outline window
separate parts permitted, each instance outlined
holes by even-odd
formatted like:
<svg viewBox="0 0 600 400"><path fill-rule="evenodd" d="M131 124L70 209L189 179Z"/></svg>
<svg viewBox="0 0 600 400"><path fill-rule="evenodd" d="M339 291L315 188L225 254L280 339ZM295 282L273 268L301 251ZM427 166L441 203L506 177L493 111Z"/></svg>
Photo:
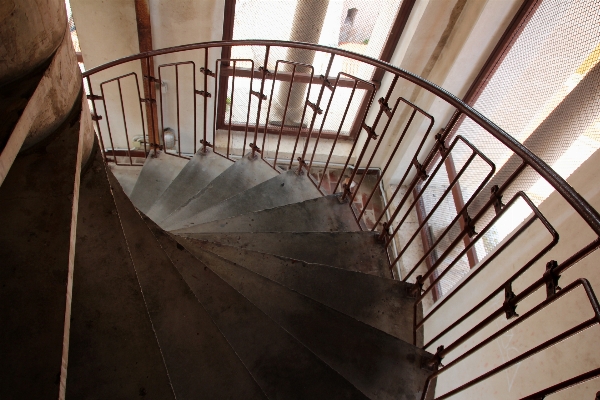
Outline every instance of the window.
<svg viewBox="0 0 600 400"><path fill-rule="evenodd" d="M503 57L493 72L483 80L485 84L471 105L539 156L565 179L600 147L600 3L591 1L539 0L531 17L510 47L504 51ZM483 131L472 121L466 118L458 127L455 134L464 136L496 164L496 175L468 209L470 217L476 215L490 196L490 186L503 182L520 164L520 159L498 141ZM531 209L520 199L476 245L476 258L482 259L531 214ZM520 176L518 187L527 187L526 193L537 206L553 192L552 187L532 171L527 170ZM468 171L459 181L461 194L465 201L472 196L481 181L481 175L487 172L483 166ZM440 226L429 225L434 239L456 215L454 204L439 209L430 221L438 221ZM451 179L439 173L429 193L423 198L425 209L429 212ZM473 265L464 256L452 276L448 275L441 282L441 293L446 293ZM470 152L454 154L454 169L458 170L465 164ZM436 247L435 254L442 254L450 241L461 230L455 226L454 235ZM478 224L482 228L490 221L494 214L492 209ZM510 189L503 196L504 204L514 196L515 190ZM457 246L451 259L465 247Z"/></svg>
<svg viewBox="0 0 600 400"><path fill-rule="evenodd" d="M344 49L378 58L389 60L399 36L390 37L391 28L404 24L414 1L408 1L400 14L402 1L377 0L373 1L355 0L309 1L237 0L229 15L231 30L224 32L224 40L262 39L300 41L309 42ZM301 123L304 134L308 132L308 123L312 117L312 110L308 108L304 119L300 122L304 101L293 101L308 95L309 102L316 103L321 85L320 75L327 75L330 82L334 83L337 76L342 72L341 81L346 81L348 86L353 83L351 76L370 82L374 77L375 69L344 57L336 56L329 67L330 55L320 52L305 52L299 56L282 47L271 47L266 68L271 72L289 73L291 67L278 60L288 60L310 64L315 68L297 67L291 94L292 104L284 122L280 110L284 109L291 86L279 79L271 79L266 82L264 93L270 99L261 105L259 128L263 133L265 125L269 133L278 133L283 123L283 133L296 134ZM222 98L217 114L217 128L230 127L235 130L244 130L249 109L252 116L256 115L258 103L249 96L251 90L258 91L260 83L258 75L252 80L246 71L253 65L255 69L263 66L265 58L265 49L249 46L235 48L229 52L225 51L221 58L252 60L236 63L237 74L234 82L232 75L231 64L221 69L229 77L220 79ZM351 87L344 87L337 90L327 118L323 121L323 115L317 115L314 126L318 129L323 124L323 137L333 137L339 129L341 138L353 138L358 134L367 106L366 102L371 96L373 85L361 84L353 95ZM319 107L324 110L330 99L330 91L325 91ZM312 83L298 83L306 81L312 73ZM390 40L394 45L385 47ZM348 111L344 118L347 105Z"/></svg>

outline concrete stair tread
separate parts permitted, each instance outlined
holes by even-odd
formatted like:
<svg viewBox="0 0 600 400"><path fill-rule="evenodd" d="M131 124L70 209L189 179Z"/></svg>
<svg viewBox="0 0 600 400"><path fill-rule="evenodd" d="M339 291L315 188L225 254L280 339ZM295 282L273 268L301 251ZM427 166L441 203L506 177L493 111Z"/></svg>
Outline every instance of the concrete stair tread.
<svg viewBox="0 0 600 400"><path fill-rule="evenodd" d="M249 154L237 161L213 180L195 196L184 205L172 213L161 224L163 228L171 230L176 229L190 218L204 210L253 187L278 175L278 172L273 169L259 157L253 159Z"/></svg>
<svg viewBox="0 0 600 400"><path fill-rule="evenodd" d="M116 177L124 191L129 197L133 189L142 170L143 166L118 165L111 163L108 166L115 177Z"/></svg>
<svg viewBox="0 0 600 400"><path fill-rule="evenodd" d="M359 231L360 229L348 204L340 203L337 196L333 195L326 196L264 210L252 212L237 216L218 220L175 230L173 233L229 232L336 232Z"/></svg>
<svg viewBox="0 0 600 400"><path fill-rule="evenodd" d="M77 250L75 254L75 262L66 393L66 398L136 398L146 394L150 397L163 399L175 398L139 285L109 185L104 164L98 151L91 167L82 178L77 231Z"/></svg>
<svg viewBox="0 0 600 400"><path fill-rule="evenodd" d="M298 175L291 169L264 182L208 208L189 218L183 223L178 226L184 228L208 222L236 216L255 211L259 211L322 197L322 195L319 191L305 174Z"/></svg>
<svg viewBox="0 0 600 400"><path fill-rule="evenodd" d="M365 399L364 395L284 330L265 314L208 268L147 217L146 222L162 247L187 282L199 301L204 307L256 381L269 398L296 399L334 399L341 398Z"/></svg>
<svg viewBox="0 0 600 400"><path fill-rule="evenodd" d="M221 244L274 255L287 257L296 260L319 264L391 278L391 274L385 249L377 240L377 234L373 232L242 232L238 233L182 233L177 236Z"/></svg>
<svg viewBox="0 0 600 400"><path fill-rule="evenodd" d="M178 238L181 243L200 260L325 362L370 398L379 399L415 399L415 395L419 396L429 372L420 368L423 363L430 359L430 354L412 345L356 320L216 255L205 251L186 239Z"/></svg>
<svg viewBox="0 0 600 400"><path fill-rule="evenodd" d="M185 166L189 160L175 156L166 154L161 151L157 151L157 156L153 157L153 152L147 157L137 180L131 192L130 198L134 205L143 212L148 212L154 203L162 194Z"/></svg>
<svg viewBox="0 0 600 400"><path fill-rule="evenodd" d="M174 211L183 205L205 187L214 179L228 168L233 162L209 150L206 154L201 149L194 155L171 183L155 202L149 210L147 214L153 221L159 223L166 218Z"/></svg>
<svg viewBox="0 0 600 400"><path fill-rule="evenodd" d="M414 298L407 293L415 285L399 281L323 265L300 262L283 257L207 242L203 242L200 247L262 276L371 326L412 344L413 336L413 314Z"/></svg>
<svg viewBox="0 0 600 400"><path fill-rule="evenodd" d="M196 398L200 392L205 398L264 398L264 394L221 333L207 312L197 300L187 284L157 241L154 235L123 191L114 177L110 176L111 184L122 227L127 239L129 249L151 321L163 356L176 397L185 399Z"/></svg>

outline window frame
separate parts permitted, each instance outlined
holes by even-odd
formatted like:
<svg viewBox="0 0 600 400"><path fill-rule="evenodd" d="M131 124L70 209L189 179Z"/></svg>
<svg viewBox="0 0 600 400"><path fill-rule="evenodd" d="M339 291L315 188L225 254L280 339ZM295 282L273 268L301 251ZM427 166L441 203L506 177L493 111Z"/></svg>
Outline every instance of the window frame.
<svg viewBox="0 0 600 400"><path fill-rule="evenodd" d="M383 61L389 62L403 32L416 0L402 0L398 13L389 33L379 58ZM222 62L221 69L226 73L219 76L219 83L216 118L215 124L217 130L230 129L234 131L246 131L246 124L229 124L226 120L226 101L228 89L228 79L232 74L226 72L232 70L227 61ZM368 86L359 84L357 88L366 90L348 135L340 135L338 140L354 140L362 128L361 123L369 109L372 89ZM225 0L223 30L223 41L233 40L236 0ZM381 69L376 68L368 81L375 85L375 92L379 89L384 73ZM247 69L237 68L236 77L252 77L252 73ZM220 59L231 59L231 46L222 48ZM325 139L333 139L337 136L335 131L323 130L321 137ZM281 131L279 127L267 128L267 134L277 134ZM283 131L283 135L297 135L298 129ZM348 80L347 84L343 81L341 87L351 87L354 81ZM296 75L308 81L308 74L296 73ZM265 126L258 126L258 133L265 134ZM313 83L320 83L320 77L313 77ZM308 134L308 128L301 128L301 134ZM256 127L253 121L248 128L254 131ZM335 81L336 77L327 76L327 79L331 82ZM278 73L278 80L285 80L280 78L280 73Z"/></svg>

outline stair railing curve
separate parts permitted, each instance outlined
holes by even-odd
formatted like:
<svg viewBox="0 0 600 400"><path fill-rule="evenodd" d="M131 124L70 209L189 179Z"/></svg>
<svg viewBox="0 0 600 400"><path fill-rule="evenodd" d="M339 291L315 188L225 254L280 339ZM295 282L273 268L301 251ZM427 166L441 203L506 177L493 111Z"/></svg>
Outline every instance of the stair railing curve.
<svg viewBox="0 0 600 400"><path fill-rule="evenodd" d="M144 52L119 59L91 69L83 73L92 114L105 162L117 163L124 158L133 166L135 157L143 159L162 150L171 155L190 158L196 151L212 151L231 160L236 139L243 143L238 156L258 156L279 172L277 161L285 160L281 153L282 136L289 132L291 150L285 164L300 174L305 173L324 195L323 178L333 162L335 150L342 153L343 166L331 194L337 193L341 202L349 203L361 229L379 232L378 238L389 252L391 277L413 283L414 309L413 343L419 344L419 334L440 309L476 276L496 260L534 224L540 223L549 235L548 243L528 260L507 280L480 302L422 346L425 350L440 345L426 368L433 372L422 395L424 400L431 381L505 332L577 288L583 287L595 316L437 398L450 397L571 336L600 322L600 307L588 280L578 279L561 289L556 283L565 271L600 247L600 214L554 170L526 147L479 112L446 90L412 73L377 59L336 48L307 43L267 40L243 40L198 43ZM546 255L559 242L559 234L521 187L525 174L534 174L552 186L593 232L596 238L562 262L548 260L545 274L517 293L513 292L513 283ZM192 145L186 155L182 150L180 75L176 77L177 150L169 153L165 146L163 108L169 106L164 90L163 68L192 65L193 113ZM399 265L407 248L420 235L425 245L428 223L445 200L460 190L459 180L473 172L473 164L479 165L472 192L456 212L455 216L424 249L422 258L401 277ZM502 181L496 182L496 165L474 142L453 132L460 116L477 125L487 137L506 147L521 163ZM527 206L531 215L478 263L476 245L518 201ZM135 76L144 150L132 150L121 86L121 78ZM436 118L414 102L402 96L402 85L412 85L428 92L454 111L452 118L433 136ZM419 308L426 297L440 291L440 284L460 260L468 257L479 266L418 320ZM448 175L448 184L440 197L427 211L422 199L431 183L440 177L443 166L460 156L459 148L467 152L460 169ZM501 293L505 295L504 303L453 342L441 346L445 336ZM126 149L117 148L113 141L115 128L108 125L113 100L104 89L112 82L118 82ZM386 206L367 221L365 213L379 184L394 174L401 177ZM469 339L503 315L513 321L461 354L453 354ZM334 61L341 59L384 72L384 78L377 82L342 71ZM323 55L322 67L275 56L290 48L302 49ZM393 255L393 244L412 210L422 217L405 246ZM526 398L539 398L600 375L599 368L547 388ZM517 305L543 286L547 291L546 299L521 316L516 313ZM358 196L377 156L382 159L374 187ZM255 58L221 58L221 49L252 50ZM137 76L135 60L148 65L154 60L159 75ZM156 61L175 53L191 53L190 60L161 64ZM302 95L298 111L290 106L293 88ZM200 67L202 90L198 90L196 79L196 60L203 59ZM141 95L139 78L156 85L140 85L157 89ZM103 123L109 129L110 149L105 146L102 130ZM286 105L276 105L275 91L283 93ZM362 96L367 107L361 110L352 105ZM323 166L320 179L312 169L319 161ZM150 118L145 118L141 102L149 103ZM268 149L269 136L275 136L276 149ZM301 117L292 124L285 122L292 113ZM444 367L442 362L452 351L454 359ZM443 242L447 244L440 257L436 254ZM201 118L200 141L197 136L197 121ZM317 158L319 144L328 148ZM99 115L97 101L103 104L104 115ZM111 67L121 72L109 79ZM122 74L125 65L132 67L131 73ZM102 88L102 95L94 94L94 88ZM236 87L244 96L235 96ZM278 127L272 120L281 117ZM154 121L160 116L161 128Z"/></svg>

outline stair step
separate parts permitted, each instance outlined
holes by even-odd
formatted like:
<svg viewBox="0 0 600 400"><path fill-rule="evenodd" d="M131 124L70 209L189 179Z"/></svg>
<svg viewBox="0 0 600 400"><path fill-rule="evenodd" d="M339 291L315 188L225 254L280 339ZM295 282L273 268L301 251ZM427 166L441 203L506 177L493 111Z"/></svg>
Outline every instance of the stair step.
<svg viewBox="0 0 600 400"><path fill-rule="evenodd" d="M111 163L108 165L112 173L116 177L124 191L128 196L130 196L140 174L143 167L141 166L118 165Z"/></svg>
<svg viewBox="0 0 600 400"><path fill-rule="evenodd" d="M77 250L75 254L75 262L66 397L75 399L84 398L138 398L147 394L149 398L175 398L139 285L109 185L103 161L98 151L91 167L82 178L77 227Z"/></svg>
<svg viewBox="0 0 600 400"><path fill-rule="evenodd" d="M338 232L360 231L359 227L348 204L340 203L336 195L326 196L256 212L249 213L235 217L228 218L176 230L172 233L231 232Z"/></svg>
<svg viewBox="0 0 600 400"><path fill-rule="evenodd" d="M80 122L69 124L82 110L78 106L74 111L56 133L35 147L16 157L0 187L0 219L2 226L0 230L0 320L2 324L0 338L0 399L33 399L56 398L59 391L59 380L61 371L67 291L72 233L72 212L77 203L74 181L78 178L77 159Z"/></svg>
<svg viewBox="0 0 600 400"><path fill-rule="evenodd" d="M154 221L159 223L166 218L174 211L183 205L231 165L231 161L211 151L205 152L199 150L189 162L185 166L169 186L155 202L146 215Z"/></svg>
<svg viewBox="0 0 600 400"><path fill-rule="evenodd" d="M392 278L385 249L382 244L377 241L377 233L372 232L242 232L240 233L182 233L177 236L198 240L199 246L204 242L211 242L289 258L310 263L321 264L339 268L378 276Z"/></svg>
<svg viewBox="0 0 600 400"><path fill-rule="evenodd" d="M186 399L197 398L200 392L205 398L264 398L263 393L204 309L163 250L146 224L120 187L114 177L110 177L114 197L137 275L159 345L161 349L176 397Z"/></svg>
<svg viewBox="0 0 600 400"><path fill-rule="evenodd" d="M190 250L193 254L298 340L370 398L377 399L412 399L419 398L425 381L430 372L420 368L432 355L414 346L356 320L224 259L198 248L183 238L181 243Z"/></svg>
<svg viewBox="0 0 600 400"><path fill-rule="evenodd" d="M415 285L367 274L322 265L295 261L291 259L208 242L202 248L299 293L382 331L410 343L413 339L413 308L415 299L407 293Z"/></svg>
<svg viewBox="0 0 600 400"><path fill-rule="evenodd" d="M216 178L185 205L175 211L161 223L162 227L170 230L177 229L189 219L202 211L227 199L251 188L278 175L278 172L273 169L259 157L253 159L249 153L237 161Z"/></svg>
<svg viewBox="0 0 600 400"><path fill-rule="evenodd" d="M213 206L189 218L180 227L185 228L208 222L241 215L246 213L268 209L322 197L322 195L306 175L297 175L293 170L289 170L264 182Z"/></svg>
<svg viewBox="0 0 600 400"><path fill-rule="evenodd" d="M340 398L365 399L364 395L296 340L260 310L203 264L151 221L146 219L148 225L163 248L188 283L195 294L260 386L269 398L296 399L335 399Z"/></svg>
<svg viewBox="0 0 600 400"><path fill-rule="evenodd" d="M152 151L147 158L130 195L131 200L135 206L143 212L147 212L167 188L185 166L189 160L168 154L158 150L155 158Z"/></svg>

